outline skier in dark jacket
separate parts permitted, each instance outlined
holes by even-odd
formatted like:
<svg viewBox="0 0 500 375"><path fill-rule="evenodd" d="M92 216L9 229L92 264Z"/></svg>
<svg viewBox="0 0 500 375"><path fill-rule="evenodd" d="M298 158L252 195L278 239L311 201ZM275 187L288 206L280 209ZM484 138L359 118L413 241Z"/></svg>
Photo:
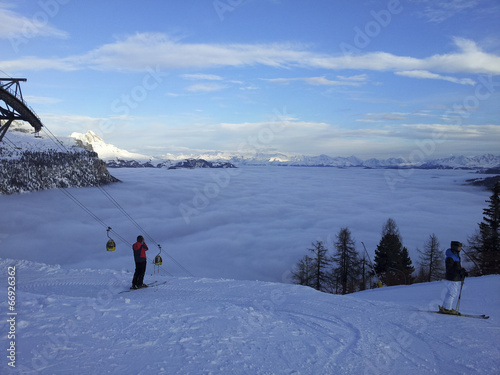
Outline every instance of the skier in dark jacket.
<svg viewBox="0 0 500 375"><path fill-rule="evenodd" d="M149 249L145 242L142 236L137 236L137 242L133 244L132 248L133 248L134 257L135 263L135 272L133 278L131 289L137 289L147 287L147 285L143 283L144 276L146 271L147 259L145 252Z"/></svg>
<svg viewBox="0 0 500 375"><path fill-rule="evenodd" d="M462 249L462 243L452 240L450 248L446 250L446 258L445 258L447 286L448 290L443 302L443 306L439 306L439 312L458 315L458 312L452 308L453 303L459 292L461 284L468 275L466 271L461 265L460 252Z"/></svg>

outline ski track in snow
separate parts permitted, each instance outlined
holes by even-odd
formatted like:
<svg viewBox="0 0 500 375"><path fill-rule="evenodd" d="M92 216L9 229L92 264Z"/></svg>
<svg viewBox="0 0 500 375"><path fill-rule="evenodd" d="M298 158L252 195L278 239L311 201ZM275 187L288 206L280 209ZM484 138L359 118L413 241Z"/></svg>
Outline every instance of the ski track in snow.
<svg viewBox="0 0 500 375"><path fill-rule="evenodd" d="M275 283L212 279L162 277L166 284L122 294L118 292L128 289L132 276L130 272L113 270L69 269L26 261L6 259L0 261L1 288L6 291L7 267L16 265L16 370L8 367L4 356L1 363L1 373L38 374L335 374L498 374L500 370L500 344L498 340L500 309L498 298L490 298L489 294L498 296L500 275L467 280L462 297L463 312L483 312L492 315L488 321L418 312L419 308L431 306L435 308L442 298L443 284L439 282L367 291L345 296L320 293L305 287ZM0 302L0 310L7 316L8 304L5 296ZM8 332L7 319L1 319L0 331ZM2 349L9 348L5 333L0 341Z"/></svg>

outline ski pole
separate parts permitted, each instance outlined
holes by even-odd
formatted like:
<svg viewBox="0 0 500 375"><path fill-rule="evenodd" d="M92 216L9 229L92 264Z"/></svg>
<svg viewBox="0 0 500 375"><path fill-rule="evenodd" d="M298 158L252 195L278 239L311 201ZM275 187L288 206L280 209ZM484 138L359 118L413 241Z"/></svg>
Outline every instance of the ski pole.
<svg viewBox="0 0 500 375"><path fill-rule="evenodd" d="M461 283L460 291L459 296L456 307L455 311L459 312L460 303L462 290L464 284L464 280L462 280Z"/></svg>
<svg viewBox="0 0 500 375"><path fill-rule="evenodd" d="M482 272L481 269L474 259L474 258L469 255L466 251L462 249L462 252L473 262L480 274L481 276Z"/></svg>

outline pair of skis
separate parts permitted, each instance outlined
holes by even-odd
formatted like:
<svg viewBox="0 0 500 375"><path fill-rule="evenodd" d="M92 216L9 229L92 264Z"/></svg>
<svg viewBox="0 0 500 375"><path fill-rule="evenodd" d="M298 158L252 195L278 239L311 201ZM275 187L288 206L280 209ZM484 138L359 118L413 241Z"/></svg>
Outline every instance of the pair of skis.
<svg viewBox="0 0 500 375"><path fill-rule="evenodd" d="M153 281L152 283L148 284L148 287L159 286L159 285L163 285L167 283L167 281ZM119 292L119 294L120 294L133 291L135 290L148 289L143 287L144 288L134 289L130 289Z"/></svg>
<svg viewBox="0 0 500 375"><path fill-rule="evenodd" d="M420 310L418 311L425 312L433 313L437 314L453 316L462 317L474 318L481 319L487 319L490 317L484 314L465 314L461 313L455 314L451 314L443 312L431 310Z"/></svg>

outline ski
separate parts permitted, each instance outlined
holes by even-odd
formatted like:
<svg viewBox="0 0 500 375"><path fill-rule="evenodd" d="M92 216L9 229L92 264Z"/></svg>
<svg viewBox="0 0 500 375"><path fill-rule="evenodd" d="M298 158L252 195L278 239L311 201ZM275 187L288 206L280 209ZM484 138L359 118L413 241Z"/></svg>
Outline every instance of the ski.
<svg viewBox="0 0 500 375"><path fill-rule="evenodd" d="M153 286L166 284L168 282L166 281L154 281L150 283L149 282L148 286Z"/></svg>
<svg viewBox="0 0 500 375"><path fill-rule="evenodd" d="M489 319L489 316L488 316L484 314L463 314L461 312L459 316L474 318L485 319Z"/></svg>
<svg viewBox="0 0 500 375"><path fill-rule="evenodd" d="M159 286L159 285L163 285L167 283L167 281L160 282L156 281L152 282L153 283L148 284L148 287ZM147 288L142 287L144 288L135 289L131 289L120 291L119 294L130 292L136 290L149 289L146 287Z"/></svg>
<svg viewBox="0 0 500 375"><path fill-rule="evenodd" d="M489 316L488 316L484 314L467 314L459 313L458 315L456 314L448 314L443 312L431 310L420 310L418 311L425 312L434 313L444 315L461 317L465 317L481 319L489 319Z"/></svg>

